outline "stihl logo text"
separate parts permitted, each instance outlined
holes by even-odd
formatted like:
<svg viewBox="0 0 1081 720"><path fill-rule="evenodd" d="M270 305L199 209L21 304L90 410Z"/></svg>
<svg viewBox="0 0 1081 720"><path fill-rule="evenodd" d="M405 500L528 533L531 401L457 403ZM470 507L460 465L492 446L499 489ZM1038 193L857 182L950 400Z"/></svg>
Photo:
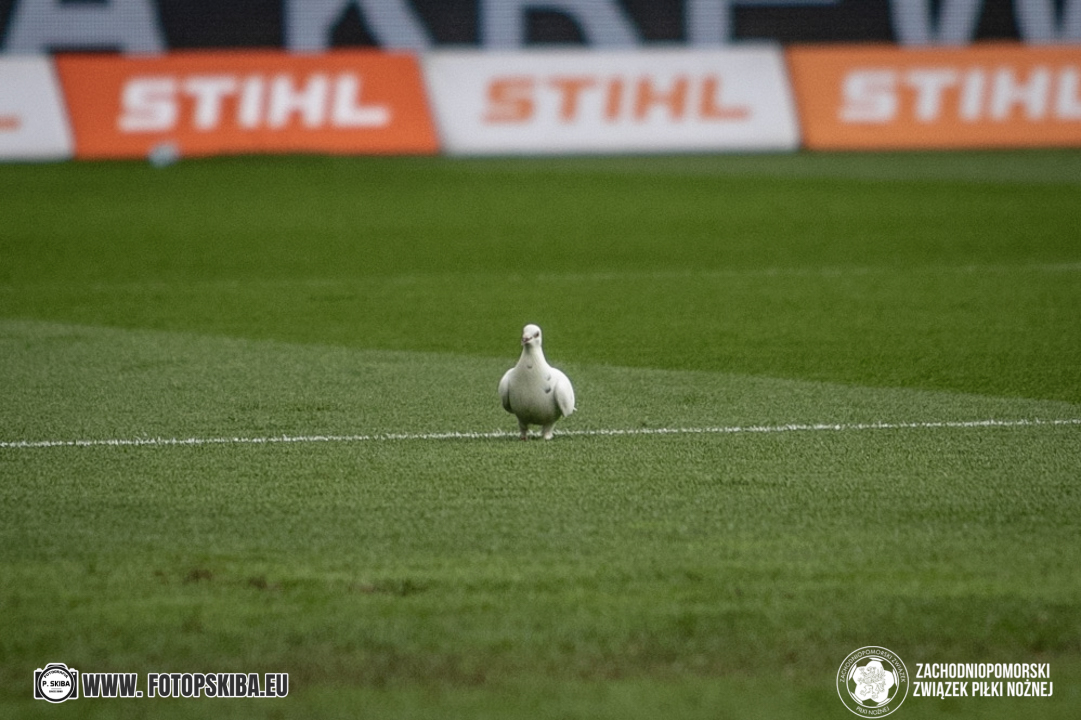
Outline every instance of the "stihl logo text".
<svg viewBox="0 0 1081 720"><path fill-rule="evenodd" d="M1060 67L1036 66L1025 71L1009 67L991 68L966 68L932 67L903 70L883 69L859 69L848 72L843 81L843 104L839 113L840 121L847 123L888 123L900 118L913 119L922 123L931 123L941 119L958 120L968 123L1009 121L1013 119L1071 121L1081 120L1081 75L1077 67Z"/></svg>
<svg viewBox="0 0 1081 720"><path fill-rule="evenodd" d="M555 118L561 123L571 124L581 120L602 120L609 123L628 121L639 123L656 119L672 121L692 120L701 121L746 120L750 115L750 107L726 102L722 90L722 79L717 74L699 77L680 74L663 79L647 76L632 78L583 75L563 75L540 78L526 76L493 78L487 88L487 107L483 119L486 124L527 123L542 113L546 107L554 108Z"/></svg>
<svg viewBox="0 0 1081 720"><path fill-rule="evenodd" d="M227 127L251 130L297 127L311 129L334 128L343 129L384 128L392 122L390 106L377 103L366 103L362 97L362 79L358 74L345 72L334 75L319 73L298 77L288 73L265 75L202 74L185 76L145 76L132 78L123 85L118 129L125 133L167 132L182 126L205 132Z"/></svg>

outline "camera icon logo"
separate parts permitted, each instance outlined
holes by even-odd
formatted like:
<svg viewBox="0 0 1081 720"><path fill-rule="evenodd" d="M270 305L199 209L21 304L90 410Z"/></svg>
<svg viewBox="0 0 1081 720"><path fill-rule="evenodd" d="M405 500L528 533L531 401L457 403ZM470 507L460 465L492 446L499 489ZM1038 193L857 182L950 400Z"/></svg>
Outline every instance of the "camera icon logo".
<svg viewBox="0 0 1081 720"><path fill-rule="evenodd" d="M34 673L34 698L45 700L52 703L61 703L67 700L78 698L78 671L61 663L49 663L43 668L36 669Z"/></svg>

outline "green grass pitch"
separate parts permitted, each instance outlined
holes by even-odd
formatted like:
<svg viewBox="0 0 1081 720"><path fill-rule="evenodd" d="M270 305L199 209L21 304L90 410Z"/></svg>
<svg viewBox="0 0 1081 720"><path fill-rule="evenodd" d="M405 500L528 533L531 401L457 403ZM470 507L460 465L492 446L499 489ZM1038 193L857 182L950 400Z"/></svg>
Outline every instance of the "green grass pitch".
<svg viewBox="0 0 1081 720"><path fill-rule="evenodd" d="M0 166L0 712L3 717L543 718L847 718L834 678L848 653L869 644L891 648L915 675L917 663L1050 663L1054 695L1048 698L908 698L893 718L1064 718L1078 711L1081 685L1081 151L458 160L442 158L242 158L187 161L160 170L137 162ZM155 672L289 672L286 699L77 699L56 707L31 698L33 671L51 661L96 673ZM550 441L521 442L495 391L500 375L517 360L519 330L529 321L543 326L547 358L574 380L579 408Z"/></svg>

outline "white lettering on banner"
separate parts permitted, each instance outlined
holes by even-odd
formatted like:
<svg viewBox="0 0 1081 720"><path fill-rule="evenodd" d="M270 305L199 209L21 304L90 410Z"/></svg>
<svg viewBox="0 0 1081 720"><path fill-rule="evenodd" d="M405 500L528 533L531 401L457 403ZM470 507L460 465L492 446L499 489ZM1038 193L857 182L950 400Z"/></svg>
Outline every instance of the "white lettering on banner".
<svg viewBox="0 0 1081 720"><path fill-rule="evenodd" d="M908 82L916 89L916 102L914 112L917 119L923 122L933 121L941 113L941 100L943 92L957 83L957 73L952 69L932 69L924 70L916 69L907 74Z"/></svg>
<svg viewBox="0 0 1081 720"><path fill-rule="evenodd" d="M911 107L912 117L921 123L932 123L950 114L966 122L1005 121L1019 113L1029 120L1036 121L1052 118L1059 120L1081 120L1081 71L1077 66L1053 67L1037 66L1021 77L1010 67L964 69L949 67L913 69L906 71L874 69L856 69L846 74L842 86L843 103L838 115L843 122L857 124L889 123L897 119L903 107Z"/></svg>
<svg viewBox="0 0 1081 720"><path fill-rule="evenodd" d="M314 73L299 81L288 73L271 76L195 75L181 79L167 76L133 77L123 86L118 127L126 133L166 132L175 128L183 119L184 99L190 106L190 123L195 130L210 132L229 122L244 130L283 128L296 121L309 128L374 128L387 126L391 120L391 110L384 104L361 104L361 78L351 73L342 73L333 78L323 73Z"/></svg>
<svg viewBox="0 0 1081 720"><path fill-rule="evenodd" d="M792 149L798 145L798 130L781 52L776 46L761 46L719 51L674 50L615 52L590 51L493 53L460 51L427 54L424 58L426 79L448 153L540 153L709 150L726 149Z"/></svg>
<svg viewBox="0 0 1081 720"><path fill-rule="evenodd" d="M1081 89L1079 81L1081 74L1077 68L1069 68L1061 71L1059 78L1058 89L1055 105L1055 109L1058 117L1068 120L1081 120Z"/></svg>
<svg viewBox="0 0 1081 720"><path fill-rule="evenodd" d="M129 53L162 53L168 49L153 0L106 0L75 2L60 0L21 0L13 2L6 32L0 20L0 36L6 35L5 52L41 54L55 48L116 48ZM351 7L356 9L381 49L423 51L433 47L432 33L408 0L282 0L281 21L285 48L295 52L321 52L331 48L333 29ZM598 48L625 48L642 46L641 32L618 0L477 0L478 45L490 49L517 49L526 46L530 9L547 10L565 15L581 29L586 44ZM988 0L888 0L893 34L901 45L967 45L974 41ZM720 47L736 40L734 11L738 7L765 7L834 6L842 0L682 0L679 8L686 45L697 48ZM1081 0L1010 0L1020 40L1032 44L1081 43Z"/></svg>
<svg viewBox="0 0 1081 720"><path fill-rule="evenodd" d="M308 78L307 83L298 88L294 84L292 78L286 75L279 75L272 79L267 123L270 127L279 128L287 126L294 114L299 114L305 126L311 128L320 127L324 122L329 79L323 74L315 74Z"/></svg>
<svg viewBox="0 0 1081 720"><path fill-rule="evenodd" d="M286 48L296 52L319 52L331 48L331 29L348 7L355 6L359 8L382 48L390 50L408 50L419 51L427 49L431 44L428 34L405 0L286 0L284 7L284 26Z"/></svg>
<svg viewBox="0 0 1081 720"><path fill-rule="evenodd" d="M198 130L208 130L216 127L220 124L221 108L224 98L235 93L237 86L236 78L228 76L196 76L187 79L184 84L184 88L195 100L193 123Z"/></svg>
<svg viewBox="0 0 1081 720"><path fill-rule="evenodd" d="M895 90L896 72L888 70L857 70L848 73L845 77L842 88L844 103L840 112L841 121L855 123L884 123L892 121L897 112L897 99Z"/></svg>
<svg viewBox="0 0 1081 720"><path fill-rule="evenodd" d="M993 120L1002 120L1008 118L1015 106L1022 108L1030 120L1041 120L1046 114L1050 84L1050 71L1042 66L1031 71L1028 78L1023 80L1015 77L1012 69L1006 68L998 70L994 75L990 105L990 114Z"/></svg>
<svg viewBox="0 0 1081 720"><path fill-rule="evenodd" d="M574 18L582 29L588 43L599 48L615 48L632 47L638 44L637 32L618 5L608 0L480 0L481 24L481 41L484 46L495 49L516 49L526 46L526 11L531 8L560 11Z"/></svg>
<svg viewBox="0 0 1081 720"><path fill-rule="evenodd" d="M158 23L154 3L149 0L112 0L102 3L73 3L60 0L22 0L14 5L7 34L5 50L12 53L46 53L57 47L117 48L128 53L156 53L165 51L166 45Z"/></svg>
<svg viewBox="0 0 1081 720"><path fill-rule="evenodd" d="M732 22L733 10L735 6L812 6L835 5L842 0L686 0L684 12L684 25L687 41L690 45L700 47L713 47L729 43L733 39Z"/></svg>
<svg viewBox="0 0 1081 720"><path fill-rule="evenodd" d="M121 130L125 132L147 132L166 131L175 127L179 112L175 99L177 83L174 78L134 78L128 81L123 90L121 99L123 112L118 122Z"/></svg>
<svg viewBox="0 0 1081 720"><path fill-rule="evenodd" d="M526 46L527 9L555 10L571 18L583 31L587 44L605 49L640 45L638 31L615 0L480 0L480 45L492 49L516 49ZM431 47L430 37L405 0L287 0L285 8L286 46L295 51L316 51L329 49L331 28L348 6L358 6L383 48L421 50ZM972 43L986 0L941 0L936 15L933 0L889 0L893 29L901 45L959 45ZM687 44L697 47L717 47L733 41L733 10L738 6L827 6L839 4L840 0L684 0L684 32ZM1031 43L1081 42L1081 0L1064 0L1060 22L1055 13L1055 0L1012 0L1021 38Z"/></svg>
<svg viewBox="0 0 1081 720"><path fill-rule="evenodd" d="M384 105L361 105L359 100L361 87L360 77L349 74L344 74L338 77L331 110L332 123L335 127L354 128L384 127L390 124L391 118L390 109Z"/></svg>
<svg viewBox="0 0 1081 720"><path fill-rule="evenodd" d="M1063 3L1061 13L1061 22L1056 22L1056 10L1054 0L1025 0L1019 2L1015 1L1015 15L1022 39L1034 44L1073 43L1081 42L1081 0L1067 0Z"/></svg>
<svg viewBox="0 0 1081 720"><path fill-rule="evenodd" d="M892 0L890 6L894 30L899 42L904 45L961 45L970 43L974 37L984 0L941 0L936 23L931 0Z"/></svg>

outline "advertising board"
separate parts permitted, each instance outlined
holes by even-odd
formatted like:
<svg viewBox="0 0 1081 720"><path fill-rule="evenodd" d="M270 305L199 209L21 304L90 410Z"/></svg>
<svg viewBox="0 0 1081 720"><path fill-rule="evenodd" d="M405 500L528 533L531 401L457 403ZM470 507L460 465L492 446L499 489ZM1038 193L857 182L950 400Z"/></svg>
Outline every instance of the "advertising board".
<svg viewBox="0 0 1081 720"><path fill-rule="evenodd" d="M868 47L794 47L786 51L799 110L804 145L811 150L1081 146L1081 48L1070 46L1029 47L1012 44L989 44L964 48L900 49L890 46Z"/></svg>
<svg viewBox="0 0 1081 720"><path fill-rule="evenodd" d="M387 154L433 154L439 149L416 58L410 54L357 51L312 55L295 55L268 51L240 53L181 53L151 57L127 57L111 55L61 55L55 60L71 116L77 158L146 157L157 148L171 147L180 155L301 152Z"/></svg>
<svg viewBox="0 0 1081 720"><path fill-rule="evenodd" d="M798 144L797 125L780 48L772 45L713 51L676 50L650 51L618 51L434 52L424 56L426 77L445 151L454 154L587 153L795 149Z"/></svg>

